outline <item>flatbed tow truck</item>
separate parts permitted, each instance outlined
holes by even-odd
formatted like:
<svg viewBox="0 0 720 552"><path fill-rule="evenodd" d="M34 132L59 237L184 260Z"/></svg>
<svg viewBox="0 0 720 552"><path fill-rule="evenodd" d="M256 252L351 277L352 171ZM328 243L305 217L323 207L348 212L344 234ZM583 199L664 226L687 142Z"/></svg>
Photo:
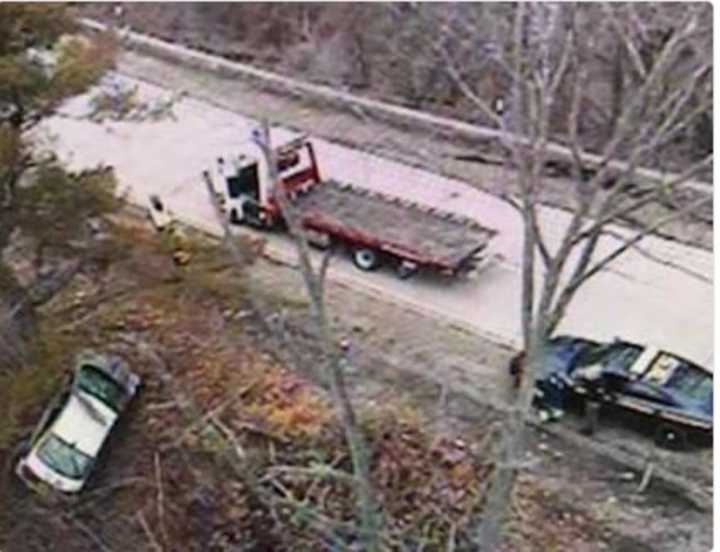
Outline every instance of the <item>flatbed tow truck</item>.
<svg viewBox="0 0 720 552"><path fill-rule="evenodd" d="M285 228L276 186L282 186L289 204L296 212L310 243L318 247L340 246L347 250L356 266L362 270L370 271L385 265L394 267L399 277L406 278L421 270L437 272L449 276L465 275L478 269L492 258L487 247L498 232L466 217L432 208L401 198L373 191L351 183L321 178L315 150L307 136L302 136L274 149L274 156L277 167L277 182L273 183L260 145L249 142L242 154L216 160L216 177L220 184L216 190L225 213L231 223L247 225L265 230ZM207 170L203 176L214 186L215 179Z"/></svg>

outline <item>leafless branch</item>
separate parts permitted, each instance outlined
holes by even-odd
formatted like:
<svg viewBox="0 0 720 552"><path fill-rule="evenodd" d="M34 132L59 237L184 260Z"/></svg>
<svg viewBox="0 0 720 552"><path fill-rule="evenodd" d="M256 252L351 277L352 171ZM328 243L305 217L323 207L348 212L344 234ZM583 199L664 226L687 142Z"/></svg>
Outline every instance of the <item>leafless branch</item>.
<svg viewBox="0 0 720 552"><path fill-rule="evenodd" d="M203 426L210 420L223 412L227 408L246 395L257 385L254 381L248 385L238 389L231 393L229 397L222 401L218 406L202 415L185 429L179 437L170 444L162 447L163 451L179 446L192 433Z"/></svg>
<svg viewBox="0 0 720 552"><path fill-rule="evenodd" d="M95 506L99 500L120 489L141 483L149 486L153 485L150 479L143 477L133 476L125 478L102 487L98 489L90 490L84 493L82 499L79 503L73 505L71 509L72 515L76 517L81 512L89 509Z"/></svg>
<svg viewBox="0 0 720 552"><path fill-rule="evenodd" d="M226 440L232 447L231 447L237 458L241 461L245 461L247 458L247 454L239 441L235 432L223 422L216 414L211 417L211 422L217 427L224 436Z"/></svg>
<svg viewBox="0 0 720 552"><path fill-rule="evenodd" d="M647 192L644 196L638 199L619 206L615 209L611 209L609 206L603 205L604 211L600 211L595 221L587 230L576 233L572 240L573 245L577 245L586 239L600 228L604 228L609 223L619 220L646 205L656 201L668 190L673 190L683 182L689 179L706 168L712 165L714 155L710 155L693 164L681 173L665 183L660 184L656 184L652 187L648 187ZM622 188L619 182L616 186ZM701 205L706 200L701 200ZM665 221L663 225L668 224Z"/></svg>
<svg viewBox="0 0 720 552"><path fill-rule="evenodd" d="M89 527L79 519L74 516L70 518L71 523L77 527L81 531L92 541L97 548L103 552L112 552L112 549L108 547L98 535Z"/></svg>
<svg viewBox="0 0 720 552"><path fill-rule="evenodd" d="M157 552L164 552L162 547L157 540L141 510L136 513L136 518L147 537L150 544L153 549Z"/></svg>
<svg viewBox="0 0 720 552"><path fill-rule="evenodd" d="M607 266L608 264L630 248L652 233L670 222L679 218L712 200L709 198L704 198L699 201L687 205L681 210L666 217L662 218L632 238L628 240L614 251L599 261L597 261L591 269L587 271L584 277L577 283L581 283L593 275Z"/></svg>
<svg viewBox="0 0 720 552"><path fill-rule="evenodd" d="M456 548L456 538L457 526L455 523L451 523L450 530L448 536L446 547L446 552L454 552Z"/></svg>
<svg viewBox="0 0 720 552"><path fill-rule="evenodd" d="M501 129L503 125L502 118L493 110L489 104L476 94L461 75L454 62L445 48L442 44L435 44L436 52L444 61L446 65L445 68L453 81L461 90L466 97L470 100Z"/></svg>
<svg viewBox="0 0 720 552"><path fill-rule="evenodd" d="M323 256L320 266L318 270L318 286L321 297L325 297L325 288L327 272L328 272L332 258L335 252L335 246L332 242Z"/></svg>
<svg viewBox="0 0 720 552"><path fill-rule="evenodd" d="M311 467L289 466L273 466L268 469L268 476L273 476L277 473L302 475L323 478L331 478L357 485L357 481L355 477L345 472L338 470L326 465L315 465Z"/></svg>
<svg viewBox="0 0 720 552"><path fill-rule="evenodd" d="M546 268L550 267L552 261L552 257L546 244L546 241L542 235L538 220L536 205L531 205L528 210L530 219L529 224L531 224L533 229L535 245L537 246L544 264Z"/></svg>
<svg viewBox="0 0 720 552"><path fill-rule="evenodd" d="M570 60L576 47L575 40L575 29L574 20L576 15L576 9L571 5L569 17L574 21L569 28L565 33L565 35L559 63L548 89L548 96L552 103L555 99L558 91L570 67Z"/></svg>
<svg viewBox="0 0 720 552"><path fill-rule="evenodd" d="M685 265L676 263L662 258L652 253L648 250L636 244L632 247L634 251L660 265L667 266L690 276L705 283L712 284L714 279L706 277L702 274L687 268ZM606 229L602 229L602 235L612 237L619 240L625 240L626 237L614 231Z"/></svg>
<svg viewBox="0 0 720 552"><path fill-rule="evenodd" d="M164 498L162 478L162 473L159 453L156 452L154 457L155 469L155 475L157 491L157 511L158 521L164 545L167 546L169 541L165 521L165 515Z"/></svg>
<svg viewBox="0 0 720 552"><path fill-rule="evenodd" d="M368 551L376 550L378 546L379 520L370 482L368 452L364 437L357 424L354 410L346 387L342 365L338 351L331 337L331 333L325 309L322 286L312 266L307 239L302 222L286 195L285 188L281 185L275 185L276 196L282 215L295 242L299 258L301 272L312 307L313 315L320 338L320 344L329 363L331 390L350 451L358 490L358 507L361 519L361 540ZM271 181L279 184L275 154L271 143L269 123L265 120L258 144L262 149L270 173ZM329 254L323 270L326 271L330 258Z"/></svg>
<svg viewBox="0 0 720 552"><path fill-rule="evenodd" d="M702 200L689 204L681 210L659 220L631 238L627 239L613 251L590 266L590 258L594 250L594 245L600 237L600 229L593 238L586 246L586 250L583 255L585 259L583 263L577 265L573 275L563 290L557 302L552 310L550 326L555 328L565 309L574 295L581 286L591 278L609 265L613 261L648 236L670 222L677 219L708 202L711 198L703 198Z"/></svg>
<svg viewBox="0 0 720 552"><path fill-rule="evenodd" d="M606 16L611 23L615 30L617 38L621 41L631 60L638 75L644 80L647 76L647 70L644 63L627 30L622 28L615 14L615 8L603 2L602 7Z"/></svg>

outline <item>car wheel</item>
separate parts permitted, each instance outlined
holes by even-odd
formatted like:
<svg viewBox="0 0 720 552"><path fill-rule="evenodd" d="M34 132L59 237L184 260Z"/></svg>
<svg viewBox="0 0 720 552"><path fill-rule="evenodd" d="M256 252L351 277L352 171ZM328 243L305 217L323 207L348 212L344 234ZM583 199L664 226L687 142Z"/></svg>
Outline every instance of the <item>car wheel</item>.
<svg viewBox="0 0 720 552"><path fill-rule="evenodd" d="M355 265L362 270L369 271L376 269L380 265L380 260L377 252L370 248L358 248L353 251L353 260Z"/></svg>
<svg viewBox="0 0 720 552"><path fill-rule="evenodd" d="M655 441L658 446L673 450L680 450L685 448L687 444L687 435L684 430L672 424L662 423L658 427L655 433Z"/></svg>
<svg viewBox="0 0 720 552"><path fill-rule="evenodd" d="M238 225L242 223L242 221L239 216L237 209L233 208L230 212L229 219L232 224L234 224Z"/></svg>

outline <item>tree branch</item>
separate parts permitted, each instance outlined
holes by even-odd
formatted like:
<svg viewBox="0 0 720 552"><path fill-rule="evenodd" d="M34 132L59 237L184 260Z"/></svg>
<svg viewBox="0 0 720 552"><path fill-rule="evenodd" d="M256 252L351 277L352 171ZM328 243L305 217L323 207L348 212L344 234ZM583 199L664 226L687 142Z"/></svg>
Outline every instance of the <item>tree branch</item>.
<svg viewBox="0 0 720 552"><path fill-rule="evenodd" d="M713 155L711 154L688 168L679 175L675 176L671 181L661 184L656 184L654 189L648 190L648 194L641 198L635 201L613 210L607 208L608 212L598 214L600 215L589 229L579 233L573 238L573 247L593 234L599 227L603 227L615 220L619 220L645 205L649 204L658 200L661 195L667 190L671 190L712 164L713 160ZM619 183L615 186L622 187Z"/></svg>
<svg viewBox="0 0 720 552"><path fill-rule="evenodd" d="M302 222L290 202L278 175L275 154L270 141L270 130L268 122L264 120L260 136L255 138L263 153L270 172L270 180L274 183L275 195L283 217L295 242L300 260L301 273L309 295L316 325L319 333L321 346L329 363L331 389L350 451L354 473L358 483L358 507L361 519L361 541L368 551L378 550L378 535L380 520L376 508L370 480L368 452L364 437L357 425L355 413L345 383L343 369L339 353L331 337L331 333L326 314L322 288L311 264L308 244ZM326 271L330 258L328 254L323 271Z"/></svg>
<svg viewBox="0 0 720 552"><path fill-rule="evenodd" d="M641 79L645 79L647 76L647 70L638 51L634 45L627 30L622 28L615 14L614 8L603 2L602 7L605 14L608 18L616 32L616 36L621 42L627 51L636 71Z"/></svg>
<svg viewBox="0 0 720 552"><path fill-rule="evenodd" d="M546 244L546 242L541 232L538 221L536 205L533 202L528 210L530 219L529 223L532 224L535 244L540 252L541 258L546 269L549 268L552 262L552 257Z"/></svg>
<svg viewBox="0 0 720 552"><path fill-rule="evenodd" d="M592 267L581 270L576 270L573 276L565 287L551 315L553 329L557 324L565 309L574 295L581 286L591 278L605 268L613 261L646 237L665 225L675 220L710 201L710 198L704 198L699 201L688 205L682 210L661 219L654 224L627 240L612 252L595 263ZM586 249L588 257L585 268L589 265L589 258L594 250L594 246ZM595 244L601 233L601 227L597 227L594 238Z"/></svg>

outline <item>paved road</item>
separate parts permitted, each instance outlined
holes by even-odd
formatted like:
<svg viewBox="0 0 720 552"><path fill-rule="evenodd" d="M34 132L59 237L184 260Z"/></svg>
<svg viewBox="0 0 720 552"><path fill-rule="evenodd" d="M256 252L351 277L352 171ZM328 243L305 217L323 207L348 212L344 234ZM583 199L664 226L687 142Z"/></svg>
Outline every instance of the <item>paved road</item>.
<svg viewBox="0 0 720 552"><path fill-rule="evenodd" d="M494 247L505 259L486 270L475 281L449 282L419 278L409 282L397 280L391 273L359 274L349 262L334 263L332 277L381 292L394 299L448 318L505 341L518 343L521 237L521 220L508 205L463 183L323 141L315 141L323 174L465 214L501 231ZM44 128L56 136L55 147L74 168L106 163L115 166L121 185L128 188L131 199L142 202L152 191L164 196L172 209L184 219L212 231L218 231L199 175L220 155L226 155L247 140L256 122L187 97L175 106L176 120L140 123L93 123L73 118L85 112L87 100L81 96L66 107L63 116L53 118ZM641 342L655 342L707 365L712 363L713 339L713 259L710 253L657 238L644 240L642 252L634 250L592 280L579 294L560 330L607 340L616 335ZM565 212L543 208L540 220L551 245L557 244L569 218ZM294 254L287 239L270 238L271 252L289 260ZM170 93L138 81L143 96L154 97ZM616 237L603 240L599 255L613 247ZM279 142L292 134L280 129L273 136ZM616 227L618 235L627 232Z"/></svg>

